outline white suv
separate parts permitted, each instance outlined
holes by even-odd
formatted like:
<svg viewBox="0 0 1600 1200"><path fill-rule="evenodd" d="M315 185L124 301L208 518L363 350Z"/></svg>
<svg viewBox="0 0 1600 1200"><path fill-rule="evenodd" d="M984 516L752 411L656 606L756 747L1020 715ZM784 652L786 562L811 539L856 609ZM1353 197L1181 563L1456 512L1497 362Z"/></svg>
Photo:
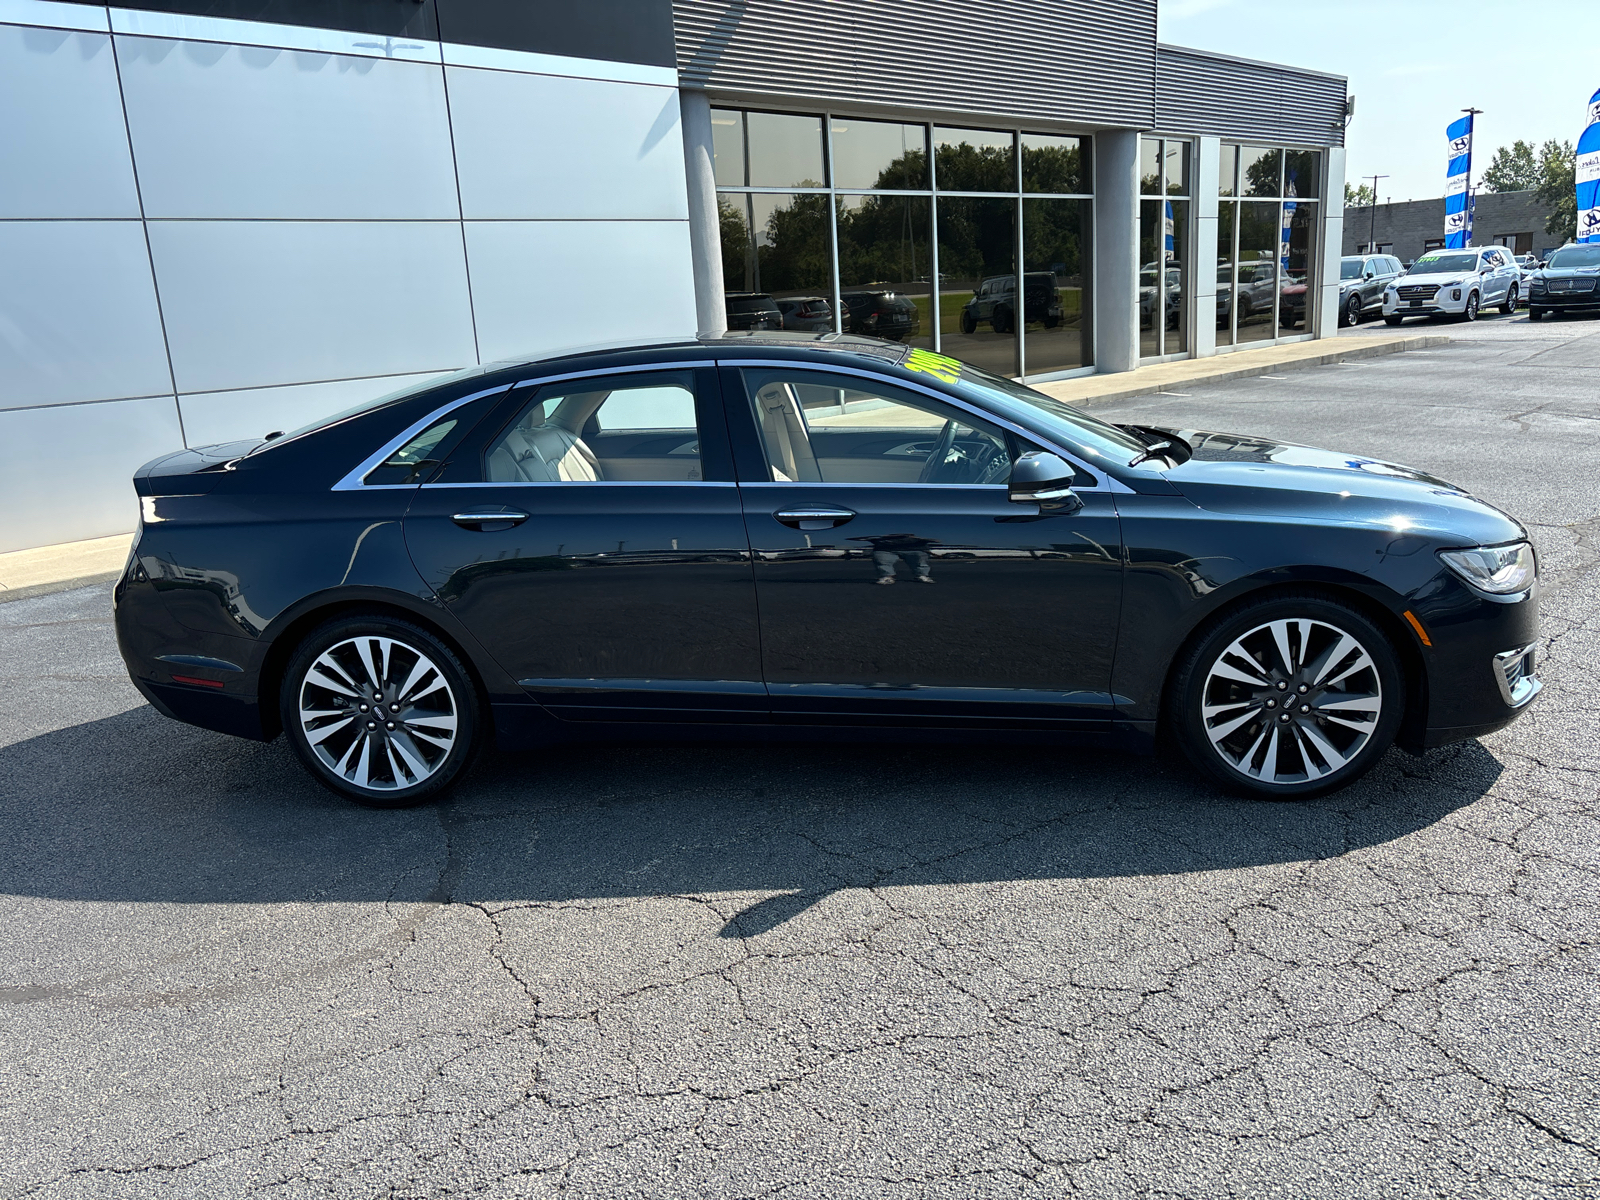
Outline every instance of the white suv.
<svg viewBox="0 0 1600 1200"><path fill-rule="evenodd" d="M1406 316L1449 314L1468 321L1475 320L1481 307L1493 305L1508 315L1515 311L1521 289L1521 272L1510 252L1502 247L1430 250L1415 260L1407 272L1384 289L1383 311L1387 325L1399 325Z"/></svg>

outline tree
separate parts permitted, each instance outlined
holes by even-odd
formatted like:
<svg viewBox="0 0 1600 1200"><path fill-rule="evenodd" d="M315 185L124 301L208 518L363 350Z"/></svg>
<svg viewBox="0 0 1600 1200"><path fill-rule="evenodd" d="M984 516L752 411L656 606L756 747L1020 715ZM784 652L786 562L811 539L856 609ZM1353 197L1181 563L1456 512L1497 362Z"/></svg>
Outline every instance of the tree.
<svg viewBox="0 0 1600 1200"><path fill-rule="evenodd" d="M1536 159L1533 147L1527 142L1517 138L1511 146L1498 148L1491 163L1482 176L1482 187L1489 192L1496 193L1537 189L1541 178L1540 164Z"/></svg>
<svg viewBox="0 0 1600 1200"><path fill-rule="evenodd" d="M1577 223L1575 179L1575 154L1571 142L1550 140L1540 150L1536 200L1551 213L1546 223L1546 232L1567 239L1575 236Z"/></svg>
<svg viewBox="0 0 1600 1200"><path fill-rule="evenodd" d="M1374 190L1370 185L1364 183L1353 188L1347 181L1344 187L1346 208L1357 207L1370 207L1376 203L1376 196Z"/></svg>

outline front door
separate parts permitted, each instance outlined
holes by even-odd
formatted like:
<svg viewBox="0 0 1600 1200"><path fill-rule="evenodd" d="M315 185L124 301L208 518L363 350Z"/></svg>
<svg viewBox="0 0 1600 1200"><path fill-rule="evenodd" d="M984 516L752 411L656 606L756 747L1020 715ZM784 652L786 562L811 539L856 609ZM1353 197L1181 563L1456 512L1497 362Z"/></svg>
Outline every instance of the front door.
<svg viewBox="0 0 1600 1200"><path fill-rule="evenodd" d="M714 370L683 367L554 381L513 395L444 469L440 481L422 485L403 523L407 547L428 585L523 688L558 716L574 720L766 720L752 573Z"/></svg>
<svg viewBox="0 0 1600 1200"><path fill-rule="evenodd" d="M915 389L797 366L724 370L724 388L741 463L743 505L754 557L765 675L776 721L875 721L885 724L1104 727L1112 715L1110 680L1121 590L1119 524L1108 493L1083 491L1083 508L1068 515L1046 515L1010 502L1007 484L1013 456L1030 448L1013 435Z"/></svg>

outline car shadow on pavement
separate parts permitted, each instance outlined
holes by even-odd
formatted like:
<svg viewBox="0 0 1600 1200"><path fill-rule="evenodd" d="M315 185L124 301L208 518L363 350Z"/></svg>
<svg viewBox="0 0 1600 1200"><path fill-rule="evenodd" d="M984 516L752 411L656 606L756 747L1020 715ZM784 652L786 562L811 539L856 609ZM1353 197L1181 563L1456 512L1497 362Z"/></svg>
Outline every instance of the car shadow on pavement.
<svg viewBox="0 0 1600 1200"><path fill-rule="evenodd" d="M588 745L488 756L445 803L406 811L365 811L327 792L303 773L282 741L264 746L174 724L144 707L0 748L0 817L9 833L0 849L0 893L83 901L198 903L414 902L547 903L618 898L724 894L724 936L749 937L775 927L823 897L847 889L1118 876L1164 876L1326 859L1421 831L1485 794L1503 768L1475 741L1415 759L1393 751L1369 776L1339 794L1299 804L1237 800L1213 792L1179 764L1130 756L1035 748L949 745Z"/></svg>

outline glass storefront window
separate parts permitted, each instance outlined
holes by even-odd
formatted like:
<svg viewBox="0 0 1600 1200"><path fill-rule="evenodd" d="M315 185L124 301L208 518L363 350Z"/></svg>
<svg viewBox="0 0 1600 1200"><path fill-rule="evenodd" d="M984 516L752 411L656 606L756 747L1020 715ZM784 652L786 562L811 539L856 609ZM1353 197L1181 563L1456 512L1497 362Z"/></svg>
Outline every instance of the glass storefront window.
<svg viewBox="0 0 1600 1200"><path fill-rule="evenodd" d="M1282 165L1282 153L1280 149L1255 146L1240 146L1239 150L1240 160L1240 183L1242 195L1257 197L1276 197L1281 195Z"/></svg>
<svg viewBox="0 0 1600 1200"><path fill-rule="evenodd" d="M1278 325L1284 331L1311 332L1305 318L1315 287L1315 263L1311 252L1317 215L1318 206L1314 201L1284 201L1281 223L1279 305Z"/></svg>
<svg viewBox="0 0 1600 1200"><path fill-rule="evenodd" d="M1089 311L1085 298L1092 279L1092 203L1087 200L1053 199L1027 199L1023 200L1024 360L1028 374L1060 371L1085 366L1091 361Z"/></svg>
<svg viewBox="0 0 1600 1200"><path fill-rule="evenodd" d="M837 227L842 331L880 337L922 347L931 347L933 327L930 231L930 200L925 196L839 196L837 203Z"/></svg>
<svg viewBox="0 0 1600 1200"><path fill-rule="evenodd" d="M1274 302L1277 284L1276 258L1279 246L1279 206L1277 202L1244 201L1240 203L1236 296L1236 344L1275 338Z"/></svg>
<svg viewBox="0 0 1600 1200"><path fill-rule="evenodd" d="M1090 192L1091 167L1087 153L1090 140L1073 137L1023 133L1021 137L1022 191L1030 193L1085 194Z"/></svg>
<svg viewBox="0 0 1600 1200"><path fill-rule="evenodd" d="M1153 357L1187 351L1187 296L1189 289L1185 271L1187 249L1188 201L1156 198L1142 200L1140 208L1140 267L1138 294L1141 357Z"/></svg>
<svg viewBox="0 0 1600 1200"><path fill-rule="evenodd" d="M1011 132L934 127L936 186L940 192L1017 192L1017 184L1014 136Z"/></svg>
<svg viewBox="0 0 1600 1200"><path fill-rule="evenodd" d="M1160 195L1163 190L1161 171L1161 139L1151 138L1140 138L1139 161L1140 191L1142 195Z"/></svg>
<svg viewBox="0 0 1600 1200"><path fill-rule="evenodd" d="M1223 346L1234 344L1233 319L1235 287L1235 243L1238 203L1234 201L1219 202L1216 320L1216 345Z"/></svg>
<svg viewBox="0 0 1600 1200"><path fill-rule="evenodd" d="M1295 198L1316 198L1320 192L1320 152L1307 150L1287 150L1285 154L1285 169L1284 196Z"/></svg>
<svg viewBox="0 0 1600 1200"><path fill-rule="evenodd" d="M1189 196L1190 142L1168 140L1164 142L1163 159L1167 194Z"/></svg>
<svg viewBox="0 0 1600 1200"><path fill-rule="evenodd" d="M1230 197L1237 195L1237 184L1239 149L1237 145L1224 143L1220 148L1219 181L1219 196Z"/></svg>
<svg viewBox="0 0 1600 1200"><path fill-rule="evenodd" d="M822 133L822 118L818 116L749 112L745 114L748 166L748 185L756 187L826 187Z"/></svg>
<svg viewBox="0 0 1600 1200"><path fill-rule="evenodd" d="M927 127L919 124L905 124L836 117L831 120L834 186L841 188L924 190L928 189Z"/></svg>
<svg viewBox="0 0 1600 1200"><path fill-rule="evenodd" d="M729 329L766 329L812 327L796 325L795 321L813 321L820 315L816 302L827 304L827 328L831 329L832 265L828 195L820 193L777 193L719 194L725 290L728 296ZM777 302L793 299L807 301L788 312Z"/></svg>
<svg viewBox="0 0 1600 1200"><path fill-rule="evenodd" d="M1016 375L1016 203L1012 199L942 198L937 206L940 272L940 327L942 352L999 374Z"/></svg>
<svg viewBox="0 0 1600 1200"><path fill-rule="evenodd" d="M738 187L746 184L744 114L739 111L712 108L711 115L713 136L714 178L718 186Z"/></svg>

